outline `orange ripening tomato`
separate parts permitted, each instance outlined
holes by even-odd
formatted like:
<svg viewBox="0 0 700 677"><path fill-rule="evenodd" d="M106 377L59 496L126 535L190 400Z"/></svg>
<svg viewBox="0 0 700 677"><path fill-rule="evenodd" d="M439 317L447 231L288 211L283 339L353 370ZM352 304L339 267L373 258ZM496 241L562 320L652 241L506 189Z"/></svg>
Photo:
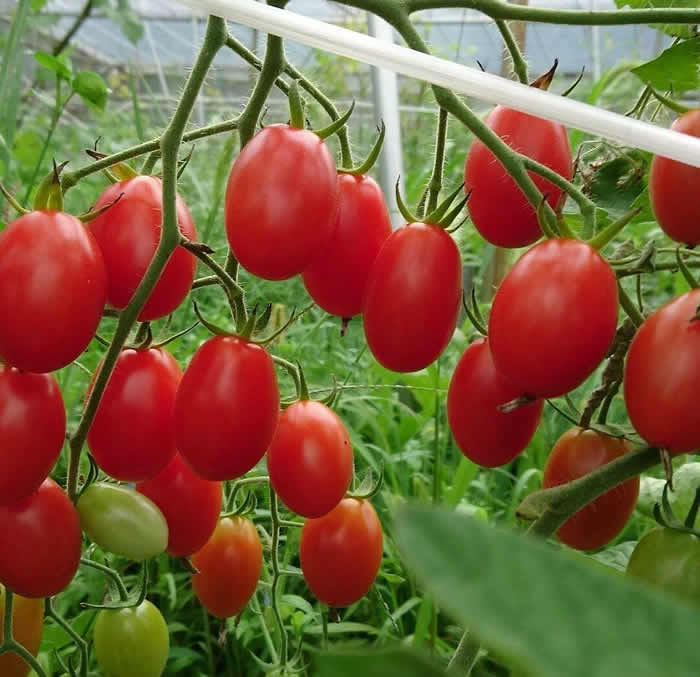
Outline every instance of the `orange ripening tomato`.
<svg viewBox="0 0 700 677"><path fill-rule="evenodd" d="M25 598L15 594L13 598L12 625L13 638L17 641L30 653L36 657L40 646L44 619L44 601L40 599L33 599ZM26 677L30 671L30 666L18 655L14 653L6 653L0 657L0 676L5 677ZM4 638L4 621L5 591L0 584L0 643Z"/></svg>

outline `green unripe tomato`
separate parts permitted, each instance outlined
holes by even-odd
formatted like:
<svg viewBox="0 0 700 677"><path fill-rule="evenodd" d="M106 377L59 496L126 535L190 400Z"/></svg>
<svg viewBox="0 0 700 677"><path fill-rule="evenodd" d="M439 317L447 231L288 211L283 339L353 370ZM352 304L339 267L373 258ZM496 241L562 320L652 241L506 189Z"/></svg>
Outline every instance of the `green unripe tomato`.
<svg viewBox="0 0 700 677"><path fill-rule="evenodd" d="M169 636L166 623L160 611L150 602L145 600L138 607L116 610L101 610L98 614L94 630L94 645L98 663L105 677L160 677L165 667L169 652Z"/></svg>
<svg viewBox="0 0 700 677"><path fill-rule="evenodd" d="M137 561L148 559L164 552L168 543L168 530L167 523L160 509L149 499L136 491L126 487L104 483L94 483L78 499L77 507L82 528L91 540L106 551Z"/></svg>
<svg viewBox="0 0 700 677"><path fill-rule="evenodd" d="M659 528L648 533L639 541L630 558L627 569L628 574L645 581L682 600L700 605L700 539L693 535L665 528Z"/></svg>

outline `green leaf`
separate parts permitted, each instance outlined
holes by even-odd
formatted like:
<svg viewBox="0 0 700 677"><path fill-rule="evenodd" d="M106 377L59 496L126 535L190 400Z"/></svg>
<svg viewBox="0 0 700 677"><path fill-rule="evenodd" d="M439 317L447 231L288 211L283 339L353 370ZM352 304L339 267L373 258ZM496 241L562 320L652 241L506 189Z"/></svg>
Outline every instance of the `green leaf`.
<svg viewBox="0 0 700 677"><path fill-rule="evenodd" d="M700 654L697 650L696 629L700 616L695 610L673 602L621 576L609 576L554 551L550 546L519 534L489 526L446 510L407 504L396 515L397 541L408 566L435 596L439 604L479 638L487 646L532 677L618 677L622 675L691 677L700 674Z"/></svg>
<svg viewBox="0 0 700 677"><path fill-rule="evenodd" d="M697 89L700 84L700 38L690 39L667 49L657 58L630 70L643 82L660 91L672 91L676 93Z"/></svg>
<svg viewBox="0 0 700 677"><path fill-rule="evenodd" d="M119 26L123 34L132 44L136 44L140 41L144 31L144 27L137 14L130 8L128 0L118 0L116 7L108 6L105 10L106 15Z"/></svg>
<svg viewBox="0 0 700 677"><path fill-rule="evenodd" d="M33 12L39 12L46 5L48 0L30 0L30 7Z"/></svg>
<svg viewBox="0 0 700 677"><path fill-rule="evenodd" d="M417 652L399 648L374 652L352 653L335 653L318 656L316 660L318 677L356 677L361 674L365 677L386 677L390 675L401 675L401 677L444 677L445 673L441 667L426 656Z"/></svg>
<svg viewBox="0 0 700 677"><path fill-rule="evenodd" d="M88 104L100 110L104 110L107 101L108 93L107 85L99 74L89 71L85 71L77 74L72 83L73 90Z"/></svg>
<svg viewBox="0 0 700 677"><path fill-rule="evenodd" d="M34 53L35 60L43 67L55 73L58 77L67 80L71 80L72 74L70 64L68 61L52 55L46 52L40 50Z"/></svg>
<svg viewBox="0 0 700 677"><path fill-rule="evenodd" d="M619 9L628 6L633 9L664 8L688 8L692 9L697 8L697 0L615 0ZM687 38L691 37L696 34L692 25L674 24L664 24L656 25L652 24L653 27L667 34Z"/></svg>
<svg viewBox="0 0 700 677"><path fill-rule="evenodd" d="M645 190L644 176L645 172L645 157L640 153L633 151L631 155L619 156L605 162L597 167L592 177L587 183L586 190L598 207L606 210L612 218L617 218L628 212L633 206L635 202ZM639 221L640 215L634 219Z"/></svg>

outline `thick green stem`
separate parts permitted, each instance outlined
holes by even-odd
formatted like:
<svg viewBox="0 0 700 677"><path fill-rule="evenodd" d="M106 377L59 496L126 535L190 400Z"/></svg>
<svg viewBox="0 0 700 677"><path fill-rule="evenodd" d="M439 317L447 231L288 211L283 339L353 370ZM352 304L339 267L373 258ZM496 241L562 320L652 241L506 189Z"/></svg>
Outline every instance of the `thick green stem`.
<svg viewBox="0 0 700 677"><path fill-rule="evenodd" d="M178 152L183 139L184 129L189 119L198 94L216 54L225 43L227 31L225 22L221 18L209 17L204 42L186 84L181 98L171 120L160 141L163 173L162 182L162 220L161 239L152 261L128 306L122 311L111 343L93 387L77 429L71 437L69 445L70 450L67 489L72 500L76 499L80 457L87 432L94 418L100 400L120 352L137 317L158 280L169 258L179 244L180 240L176 209L177 168Z"/></svg>
<svg viewBox="0 0 700 677"><path fill-rule="evenodd" d="M273 572L273 578L271 586L271 605L278 625L280 636L280 650L279 654L280 672L284 675L288 654L288 640L280 609L278 596L280 580L282 575L279 562L280 521L277 496L271 485L269 487L270 509L272 524L272 529L271 560Z"/></svg>
<svg viewBox="0 0 700 677"><path fill-rule="evenodd" d="M442 189L442 180L445 161L445 149L447 136L448 122L448 111L440 107L439 112L434 155L434 161L431 179L428 185L427 202L423 215L429 214L436 209L439 195Z"/></svg>
<svg viewBox="0 0 700 677"><path fill-rule="evenodd" d="M495 22L503 38L505 44L510 54L513 66L513 70L521 83L528 84L528 79L527 64L518 45L518 44L506 21L500 19Z"/></svg>

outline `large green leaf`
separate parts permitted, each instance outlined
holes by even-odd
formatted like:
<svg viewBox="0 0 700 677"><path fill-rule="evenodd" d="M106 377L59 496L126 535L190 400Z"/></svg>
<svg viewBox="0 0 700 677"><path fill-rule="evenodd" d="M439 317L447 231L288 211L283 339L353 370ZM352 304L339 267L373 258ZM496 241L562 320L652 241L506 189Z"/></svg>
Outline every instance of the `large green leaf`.
<svg viewBox="0 0 700 677"><path fill-rule="evenodd" d="M360 675L364 677L387 677L391 676L410 677L444 677L445 673L439 666L421 653L398 648L383 651L335 653L323 655L317 658L317 677L356 677Z"/></svg>
<svg viewBox="0 0 700 677"><path fill-rule="evenodd" d="M698 0L616 0L617 7L622 8L628 6L633 9L664 8L688 8L692 9L698 7ZM660 24L654 26L667 34L686 37L692 37L694 28L693 26L678 24Z"/></svg>
<svg viewBox="0 0 700 677"><path fill-rule="evenodd" d="M86 103L99 110L104 110L108 96L108 90L105 82L99 74L89 71L85 71L77 74L72 82L73 89Z"/></svg>
<svg viewBox="0 0 700 677"><path fill-rule="evenodd" d="M700 675L700 653L697 646L697 631L700 615L691 608L675 603L623 577L610 576L555 552L551 547L518 534L496 528L446 510L408 504L397 513L396 534L406 562L445 610L474 632L486 646L532 677L605 677L657 677L661 675L688 677Z"/></svg>
<svg viewBox="0 0 700 677"><path fill-rule="evenodd" d="M695 38L680 43L667 49L657 58L630 70L645 83L661 91L671 90L676 93L696 89L700 86L700 38Z"/></svg>
<svg viewBox="0 0 700 677"><path fill-rule="evenodd" d="M34 55L35 60L43 67L55 73L57 77L62 78L66 80L70 80L72 76L71 65L69 60L60 58L52 55L44 51L39 50Z"/></svg>

